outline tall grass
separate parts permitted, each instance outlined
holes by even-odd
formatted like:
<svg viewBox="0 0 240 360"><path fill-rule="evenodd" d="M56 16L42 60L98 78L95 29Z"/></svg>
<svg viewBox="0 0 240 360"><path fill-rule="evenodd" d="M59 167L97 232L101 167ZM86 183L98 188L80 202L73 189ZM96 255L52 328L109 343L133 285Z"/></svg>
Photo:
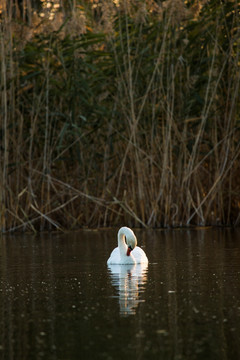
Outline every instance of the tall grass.
<svg viewBox="0 0 240 360"><path fill-rule="evenodd" d="M58 3L62 6L53 13L49 10L41 18L38 14L43 10L30 7L17 11L13 3L2 8L0 33L1 49L1 225L1 231L28 230L32 231L73 229L85 226L116 226L122 224L147 227L205 225L238 225L240 197L239 168L240 145L239 138L239 2L220 3L216 1L200 3L201 7L178 0L166 1L161 5L150 1L121 1L115 6L111 0L93 3L81 1Z"/></svg>

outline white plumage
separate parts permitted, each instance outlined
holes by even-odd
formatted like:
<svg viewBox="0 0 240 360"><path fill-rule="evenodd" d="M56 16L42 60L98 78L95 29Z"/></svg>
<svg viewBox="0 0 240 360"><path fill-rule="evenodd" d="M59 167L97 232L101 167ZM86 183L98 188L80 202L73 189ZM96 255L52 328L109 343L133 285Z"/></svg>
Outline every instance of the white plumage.
<svg viewBox="0 0 240 360"><path fill-rule="evenodd" d="M141 248L137 246L137 239L134 233L130 228L126 227L121 227L118 232L118 247L113 250L107 262L107 264L111 265L116 264L139 264L148 263L147 257L145 253Z"/></svg>

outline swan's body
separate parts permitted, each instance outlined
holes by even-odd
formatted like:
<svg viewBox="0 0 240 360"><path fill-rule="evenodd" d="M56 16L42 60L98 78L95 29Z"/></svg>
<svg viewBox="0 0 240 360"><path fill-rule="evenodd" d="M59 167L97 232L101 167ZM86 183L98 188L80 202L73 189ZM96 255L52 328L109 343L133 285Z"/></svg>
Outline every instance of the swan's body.
<svg viewBox="0 0 240 360"><path fill-rule="evenodd" d="M137 241L136 237L134 233L130 228L126 227L122 227L118 232L118 247L113 250L107 262L109 265L120 264L139 264L148 263L147 257L145 253L141 248L137 246Z"/></svg>

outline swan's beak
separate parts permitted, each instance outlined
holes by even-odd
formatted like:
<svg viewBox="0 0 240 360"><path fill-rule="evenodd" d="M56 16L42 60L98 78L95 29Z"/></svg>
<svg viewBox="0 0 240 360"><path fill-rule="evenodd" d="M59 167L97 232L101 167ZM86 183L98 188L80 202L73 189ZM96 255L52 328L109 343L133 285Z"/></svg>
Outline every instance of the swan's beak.
<svg viewBox="0 0 240 360"><path fill-rule="evenodd" d="M130 256L131 250L132 252L132 247L130 245L127 250L127 256Z"/></svg>

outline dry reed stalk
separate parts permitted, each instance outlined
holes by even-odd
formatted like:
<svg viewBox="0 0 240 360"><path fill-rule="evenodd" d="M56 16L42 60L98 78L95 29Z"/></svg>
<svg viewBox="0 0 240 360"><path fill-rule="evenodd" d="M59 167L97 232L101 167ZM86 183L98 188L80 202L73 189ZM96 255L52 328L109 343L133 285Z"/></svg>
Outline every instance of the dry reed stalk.
<svg viewBox="0 0 240 360"><path fill-rule="evenodd" d="M232 160L228 165L226 169L224 164L221 172L215 181L210 189L201 202L194 212L193 212L187 221L187 224L189 224L192 219L197 212L201 209L203 205L208 199L213 192L216 191L217 185L222 183L224 179L228 174L237 158L239 157L240 153L240 145L239 143L235 151L235 154Z"/></svg>
<svg viewBox="0 0 240 360"><path fill-rule="evenodd" d="M117 198L118 196L121 185L127 157L130 151L132 142L135 149L133 156L134 161L132 166L136 169L136 173L138 188L138 192L134 202L139 204L139 210L141 214L141 218L145 221L144 200L144 186L142 182L143 176L141 166L141 157L138 150L137 151L138 145L137 141L138 135L138 124L141 118L144 107L148 97L162 58L162 54L164 49L167 31L169 24L166 24L165 35L157 59L154 69L153 73L149 82L143 98L140 109L136 113L135 106L136 98L133 82L133 65L131 59L131 51L129 35L128 30L128 23L127 16L125 16L126 23L127 41L127 62L124 61L124 73L121 70L119 66L120 77L124 88L128 99L129 97L130 113L128 117L127 115L129 130L130 128L129 140L122 160L121 167L116 195ZM120 35L123 29L120 26ZM116 51L114 56L117 57ZM132 191L133 195L136 191ZM127 108L125 113L128 113ZM123 43L122 44L122 48L124 48ZM134 185L135 180L133 180Z"/></svg>
<svg viewBox="0 0 240 360"><path fill-rule="evenodd" d="M215 40L215 45L210 70L209 68L208 82L205 95L204 106L202 111L201 120L200 126L196 137L192 153L191 152L191 157L188 165L187 174L185 180L189 179L190 174L194 172L193 168L194 168L193 164L194 164L197 158L198 151L199 147L199 144L203 136L205 127L206 121L208 117L209 111L216 93L217 88L221 79L222 74L227 62L227 57L223 63L222 67L212 93L210 91L212 83L211 83L213 75L213 71L216 53L216 48L218 44Z"/></svg>
<svg viewBox="0 0 240 360"><path fill-rule="evenodd" d="M1 228L3 232L6 228L6 217L5 219L6 213L5 213L7 206L7 170L9 162L9 142L8 119L7 92L7 66L6 62L7 56L7 47L6 49L8 39L6 35L7 25L5 22L4 24L0 24L0 29L1 51L1 79L2 89L1 93L2 113L1 117L2 121L1 122L3 142L1 153L1 185L0 183L1 189L1 208L0 212L1 218Z"/></svg>
<svg viewBox="0 0 240 360"><path fill-rule="evenodd" d="M30 227L35 233L36 231L33 226L33 223L42 219L43 218L49 222L56 228L59 230L63 231L63 228L49 217L49 215L50 215L61 210L69 204L79 197L79 195L77 195L72 198L71 198L66 202L57 207L52 209L48 212L47 213L43 213L32 204L31 203L31 208L35 209L34 210L39 216L32 218L34 219L29 219L26 221L21 220L21 224L17 226L11 228L6 232L11 232L20 230L22 228L26 228Z"/></svg>

